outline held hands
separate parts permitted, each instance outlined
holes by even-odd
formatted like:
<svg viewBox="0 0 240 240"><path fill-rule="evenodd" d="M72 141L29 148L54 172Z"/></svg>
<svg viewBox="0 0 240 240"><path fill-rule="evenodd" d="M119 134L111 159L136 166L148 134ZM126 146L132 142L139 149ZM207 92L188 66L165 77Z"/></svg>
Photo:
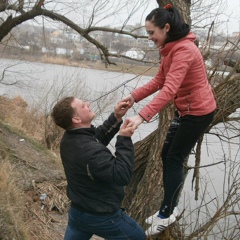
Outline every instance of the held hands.
<svg viewBox="0 0 240 240"><path fill-rule="evenodd" d="M121 121L123 116L125 115L128 110L131 106L130 107L129 101L124 101L122 100L115 106L114 111L115 116L119 122L120 121Z"/></svg>
<svg viewBox="0 0 240 240"><path fill-rule="evenodd" d="M128 118L129 122L128 126L133 126L135 130L136 128L137 130L137 127L145 120L139 115L138 115Z"/></svg>
<svg viewBox="0 0 240 240"><path fill-rule="evenodd" d="M129 102L130 107L132 107L135 101L134 97L130 94L130 95L127 96L120 101Z"/></svg>
<svg viewBox="0 0 240 240"><path fill-rule="evenodd" d="M119 135L124 136L131 137L133 134L135 129L134 127L129 120L130 119L126 119L122 126L121 127L119 133Z"/></svg>

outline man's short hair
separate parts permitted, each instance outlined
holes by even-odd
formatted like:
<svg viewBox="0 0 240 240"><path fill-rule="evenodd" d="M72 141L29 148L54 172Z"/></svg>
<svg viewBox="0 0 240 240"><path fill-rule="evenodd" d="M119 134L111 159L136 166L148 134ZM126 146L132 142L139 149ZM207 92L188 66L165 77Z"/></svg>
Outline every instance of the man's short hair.
<svg viewBox="0 0 240 240"><path fill-rule="evenodd" d="M73 96L69 97L66 97L55 104L57 105L54 106L51 114L52 118L56 125L66 130L71 129L72 127L72 118L74 114L75 110L71 107L71 103L72 103L75 97L71 97Z"/></svg>

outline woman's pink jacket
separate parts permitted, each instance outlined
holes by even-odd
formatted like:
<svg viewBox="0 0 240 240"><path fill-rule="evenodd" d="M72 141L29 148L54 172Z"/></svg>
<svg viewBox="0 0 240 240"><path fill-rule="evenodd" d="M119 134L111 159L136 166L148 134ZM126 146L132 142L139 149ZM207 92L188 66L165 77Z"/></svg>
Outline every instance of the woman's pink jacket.
<svg viewBox="0 0 240 240"><path fill-rule="evenodd" d="M199 116L208 114L216 109L216 102L211 87L207 78L206 68L201 54L198 48L194 43L196 36L191 32L185 37L176 41L168 43L160 50L161 60L158 73L155 77L146 84L136 89L131 93L135 100L137 102L143 99L159 90L159 91L156 95L139 113L148 123L153 116L157 114L167 103L173 100L175 105L179 112L180 116L191 115Z"/></svg>

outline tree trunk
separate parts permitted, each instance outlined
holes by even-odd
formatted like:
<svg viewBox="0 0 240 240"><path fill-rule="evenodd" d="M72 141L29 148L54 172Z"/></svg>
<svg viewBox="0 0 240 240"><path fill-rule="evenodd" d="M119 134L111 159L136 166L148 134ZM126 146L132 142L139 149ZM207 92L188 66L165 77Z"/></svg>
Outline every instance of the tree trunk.
<svg viewBox="0 0 240 240"><path fill-rule="evenodd" d="M158 129L143 140L135 144L135 165L133 177L130 185L126 189L126 193L123 205L131 216L139 222L145 229L150 226L145 223L145 218L156 212L159 208L163 199L162 165L161 156L161 151L166 135L174 114L174 106L170 103L160 112L159 119ZM158 239L175 239L173 240L181 239L181 233L178 224L176 223L154 238ZM190 24L190 1L187 0L183 1L177 1L173 4L179 11L182 15L184 21ZM157 1L160 7L169 3L169 1Z"/></svg>
<svg viewBox="0 0 240 240"><path fill-rule="evenodd" d="M134 173L130 185L127 186L125 190L126 194L122 205L127 209L127 212L145 228L145 229L150 226L145 223L146 218L157 211L161 204L163 197L162 167L161 154L162 147L170 124L174 114L174 106L169 103L161 112L159 116L159 123L157 129L143 140L135 143L135 162ZM156 239L175 239L173 240L181 239L180 229L177 223L176 223L157 236Z"/></svg>
<svg viewBox="0 0 240 240"><path fill-rule="evenodd" d="M169 103L159 114L159 120L158 129L156 130L144 139L136 143L135 144L135 165L133 177L131 183L126 188L126 195L123 204L129 214L145 228L145 229L150 226L145 223L146 218L156 212L160 207L163 197L162 169L161 152L169 126L173 117L174 109L173 105ZM217 124L217 123L226 121L230 114L235 112L240 106L240 98L239 93L240 91L239 76L227 78L215 88L215 95L219 106L223 106L217 109L215 117L212 123L209 127L206 132L209 132L211 128ZM175 239L173 240L182 239L180 228L177 222L152 239ZM177 1L173 3L175 7L177 6L178 10L183 13L182 16L186 22L190 23L190 0L186 0L184 1ZM198 151L196 166L200 165L200 155L201 151ZM156 1L162 6L170 2L168 1ZM194 176L198 176L199 169L195 168ZM197 145L197 149L200 149L202 141L198 141ZM185 172L187 175L187 166ZM186 167L187 165L187 158L186 160Z"/></svg>
<svg viewBox="0 0 240 240"><path fill-rule="evenodd" d="M174 107L170 104L160 112L158 128L152 133L144 139L136 143L135 144L135 162L134 173L130 184L126 188L126 195L123 204L129 214L146 229L146 228L150 226L145 223L145 219L157 211L161 204L163 197L162 169L161 152L167 131L173 117ZM211 124L205 132L205 133L209 132L211 128L219 123L228 121L230 115L240 108L240 75L237 75L224 79L224 81L216 86L214 90L218 106L213 122ZM164 239L168 240L173 239L175 240L182 239L180 229L177 223L176 223L157 236L156 239ZM195 157L196 159L196 167L200 166L201 152L200 150L202 142L202 135L196 146L198 150ZM196 178L196 185L195 189L199 189L197 176L199 175L199 168L194 168L194 178ZM185 172L187 175L187 158ZM197 197L197 190L196 192L196 199Z"/></svg>
<svg viewBox="0 0 240 240"><path fill-rule="evenodd" d="M184 21L185 22L190 25L191 25L190 10L191 0L184 0L180 1L172 0L174 1L164 0L157 0L158 5L161 7L162 7L170 3L176 8L177 8L181 15Z"/></svg>

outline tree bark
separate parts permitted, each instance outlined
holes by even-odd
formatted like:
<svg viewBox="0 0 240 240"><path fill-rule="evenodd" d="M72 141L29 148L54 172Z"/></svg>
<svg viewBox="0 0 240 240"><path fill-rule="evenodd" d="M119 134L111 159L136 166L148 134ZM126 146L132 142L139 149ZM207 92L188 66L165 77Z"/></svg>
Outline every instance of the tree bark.
<svg viewBox="0 0 240 240"><path fill-rule="evenodd" d="M150 225L146 225L145 220L146 218L156 212L160 207L163 197L162 169L161 152L167 131L172 119L174 110L173 105L169 104L159 114L159 120L158 129L157 129L143 140L135 143L135 166L132 181L126 188L126 195L122 205L126 208L128 213L146 229ZM222 122L226 122L231 120L230 115L240 108L240 75L234 75L226 79L214 88L215 95L218 107L214 119L211 124L205 132L208 133L211 129L213 127ZM155 239L175 239L173 240L182 239L180 228L177 223L158 235ZM201 136L197 144L196 163L196 167L199 167L201 163L201 145L203 136ZM194 178L196 178L196 184L195 189L199 188L198 184L199 184L197 177L199 174L199 168L194 168ZM187 158L185 163L186 165L185 172L187 176ZM196 200L197 198L197 190L196 192Z"/></svg>
<svg viewBox="0 0 240 240"><path fill-rule="evenodd" d="M173 117L174 108L173 105L169 104L159 113L159 120L158 129L141 141L136 143L135 144L135 165L133 177L131 183L126 188L126 195L123 204L129 214L135 219L146 229L150 226L145 223L146 218L156 212L160 207L163 197L162 169L161 152L167 131ZM208 133L212 127L219 123L227 120L231 114L235 112L240 106L240 81L240 76L231 77L227 78L214 89L215 95L218 105L215 117L212 123L208 128L205 133ZM180 228L177 222L163 232L151 239L163 239L168 240L173 239L175 240L182 239ZM184 1L178 1L174 2L180 12L182 12L183 19L188 23L190 23L190 0L186 0ZM200 165L201 144L203 136L201 136L197 144L196 166ZM156 1L162 6L170 2L168 1ZM194 175L198 176L199 167L194 170ZM187 175L187 158L184 164L186 164L185 173ZM196 190L198 187L198 181L196 181Z"/></svg>
<svg viewBox="0 0 240 240"><path fill-rule="evenodd" d="M177 8L181 15L183 20L188 24L191 25L190 9L191 1L191 0L176 1L174 0L171 1L167 0L157 0L158 5L161 7L162 7L170 3L171 4L176 8Z"/></svg>

